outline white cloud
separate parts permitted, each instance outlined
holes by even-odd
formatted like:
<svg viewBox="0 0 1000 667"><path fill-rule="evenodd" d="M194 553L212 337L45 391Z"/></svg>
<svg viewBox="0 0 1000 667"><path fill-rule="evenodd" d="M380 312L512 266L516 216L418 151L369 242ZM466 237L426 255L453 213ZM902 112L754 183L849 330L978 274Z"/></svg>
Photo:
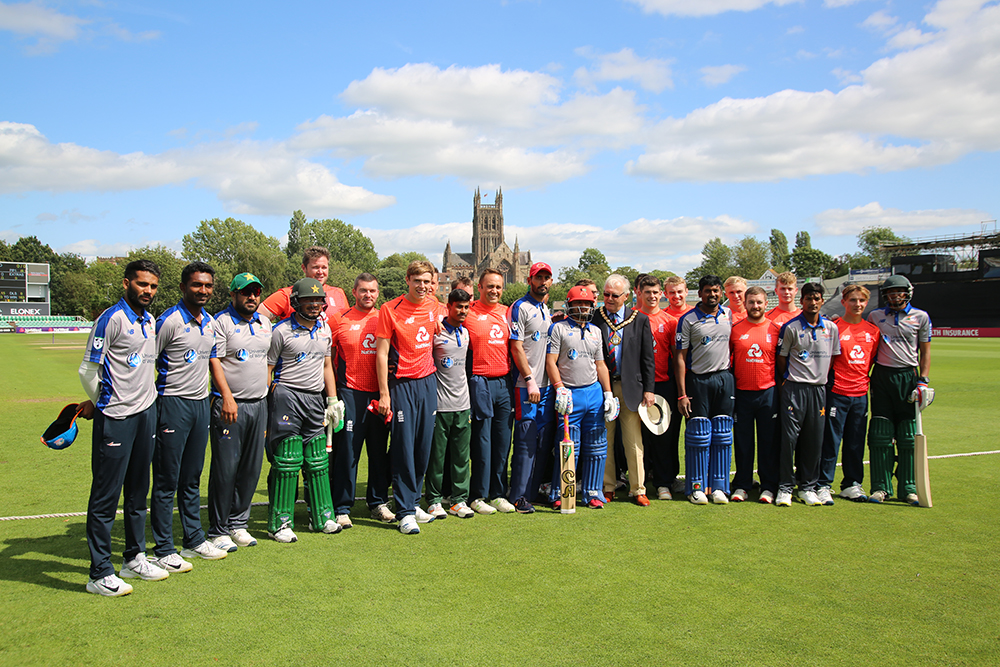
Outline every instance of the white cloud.
<svg viewBox="0 0 1000 667"><path fill-rule="evenodd" d="M581 86L592 87L596 82L609 81L635 81L644 89L657 93L673 88L671 65L672 59L641 58L635 55L632 49L624 48L615 53L600 54L587 47L576 49L577 54L594 61L595 65L590 69L583 67L576 70L573 77Z"/></svg>
<svg viewBox="0 0 1000 667"><path fill-rule="evenodd" d="M753 11L770 4L780 6L800 2L802 0L627 0L638 5L647 13L657 13L667 16L711 16L730 11Z"/></svg>
<svg viewBox="0 0 1000 667"><path fill-rule="evenodd" d="M839 67L833 69L831 73L835 76L842 85L857 83L859 83L863 80L861 76L854 72Z"/></svg>
<svg viewBox="0 0 1000 667"><path fill-rule="evenodd" d="M823 7L832 8L837 8L851 5L856 3L861 0L824 0Z"/></svg>
<svg viewBox="0 0 1000 667"><path fill-rule="evenodd" d="M746 70L746 66L727 64L719 66L706 66L701 68L702 80L707 86L712 87L726 83L736 75Z"/></svg>
<svg viewBox="0 0 1000 667"><path fill-rule="evenodd" d="M611 229L585 224L551 223L528 227L505 224L505 240L512 248L516 238L521 250L531 250L533 260L548 262L557 271L564 266L576 266L582 251L590 246L600 248L612 267L628 265L641 270L664 269L683 274L701 261L700 251L706 241L717 236L729 243L756 230L754 223L723 215L715 218L685 217L652 220L641 218ZM469 222L460 223L426 224L404 229L362 229L373 241L381 257L396 252L415 251L424 253L436 264L440 263L445 245L450 240L453 252L469 252L472 229Z"/></svg>
<svg viewBox="0 0 1000 667"><path fill-rule="evenodd" d="M27 45L26 52L31 55L54 52L61 42L76 40L86 35L107 35L124 41L135 42L146 41L159 38L159 31L149 30L137 33L106 19L87 19L63 13L48 7L38 0L24 3L8 3L0 2L0 31L9 31L26 38L35 38L34 42Z"/></svg>
<svg viewBox="0 0 1000 667"><path fill-rule="evenodd" d="M800 34L805 32L805 28L801 25L797 25L791 27L786 30L786 35Z"/></svg>
<svg viewBox="0 0 1000 667"><path fill-rule="evenodd" d="M95 239L86 239L67 244L57 249L58 253L76 253L89 260L98 257L118 257L125 256L132 250L139 247L162 245L176 251L182 250L182 243L178 241L165 242L156 240L146 241L136 244L122 242L110 243L105 243Z"/></svg>
<svg viewBox="0 0 1000 667"><path fill-rule="evenodd" d="M629 173L668 180L763 181L847 172L889 171L946 164L972 151L1000 151L1000 77L996 76L996 45L1000 39L1000 7L991 4L979 8L942 1L924 20L935 32L933 40L910 50L877 61L861 73L862 82L834 93L827 90L812 92L785 90L761 98L725 99L679 118L665 118L650 132L645 152L626 166Z"/></svg>
<svg viewBox="0 0 1000 667"><path fill-rule="evenodd" d="M954 228L974 226L991 217L988 213L972 209L945 209L906 211L894 208L883 208L877 201L850 209L829 209L816 215L815 222L818 229L822 234L834 236L855 235L867 227L877 226L888 227L899 233L913 231L923 231L942 228Z"/></svg>
<svg viewBox="0 0 1000 667"><path fill-rule="evenodd" d="M189 148L172 150L156 155L140 153L120 154L68 143L52 144L32 125L0 121L0 193L87 191L127 191L192 182L197 186L213 190L232 212L242 214L282 214L297 208L314 210L321 215L366 212L393 204L395 198L372 193L360 187L344 185L324 166L304 159L281 145L247 141L204 144Z"/></svg>

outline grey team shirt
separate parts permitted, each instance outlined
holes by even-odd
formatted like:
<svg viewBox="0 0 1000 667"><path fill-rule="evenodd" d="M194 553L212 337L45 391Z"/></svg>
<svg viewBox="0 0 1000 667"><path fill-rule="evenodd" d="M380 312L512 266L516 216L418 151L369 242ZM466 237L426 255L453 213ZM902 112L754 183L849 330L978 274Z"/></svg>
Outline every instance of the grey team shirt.
<svg viewBox="0 0 1000 667"><path fill-rule="evenodd" d="M215 356L219 359L228 385L235 399L240 400L257 400L266 396L268 386L267 357L272 335L272 327L270 321L254 313L249 322L231 305L215 316L216 334Z"/></svg>
<svg viewBox="0 0 1000 667"><path fill-rule="evenodd" d="M700 305L697 305L681 317L677 327L676 346L679 351L687 351L687 371L697 374L705 374L730 369L730 341L732 325L730 310L720 305L715 315L708 315L701 310Z"/></svg>
<svg viewBox="0 0 1000 667"><path fill-rule="evenodd" d="M156 398L155 379L156 344L155 323L147 311L139 318L123 298L99 316L91 332L84 355L85 361L100 364L100 379L99 396L96 406L106 416L119 419L141 412L150 406Z"/></svg>
<svg viewBox="0 0 1000 667"><path fill-rule="evenodd" d="M213 355L215 344L215 330L214 321L208 313L202 309L200 326L182 302L165 311L156 321L157 360L156 364L157 372L156 386L159 395L178 397L193 400L207 398L209 391L209 360Z"/></svg>
<svg viewBox="0 0 1000 667"><path fill-rule="evenodd" d="M510 340L517 340L521 341L529 366L531 376L541 389L548 386L549 382L545 367L545 359L548 343L548 332L551 325L551 315L546 305L535 300L530 293L517 301L510 307L509 318L511 331ZM527 387L523 376L517 371L515 387Z"/></svg>
<svg viewBox="0 0 1000 667"><path fill-rule="evenodd" d="M876 358L876 363L891 368L910 368L918 366L918 343L929 343L931 339L931 321L928 313L908 305L898 314L888 308L874 310L869 313L868 320L880 329L881 339Z"/></svg>
<svg viewBox="0 0 1000 667"><path fill-rule="evenodd" d="M311 330L300 326L293 315L275 325L273 329L267 360L268 365L274 366L274 382L294 390L318 393L325 389L324 365L326 357L331 357L332 334L329 327L323 319L317 320Z"/></svg>
<svg viewBox="0 0 1000 667"><path fill-rule="evenodd" d="M841 354L839 331L837 325L825 317L820 317L816 327L811 326L802 314L785 323L780 330L778 352L781 356L789 358L784 378L790 381L814 385L826 385L832 357Z"/></svg>
<svg viewBox="0 0 1000 667"><path fill-rule="evenodd" d="M442 332L434 336L433 353L437 376L437 395L438 413L457 412L470 409L470 399L466 363L469 347L469 332L463 325L453 329L445 320L442 324Z"/></svg>
<svg viewBox="0 0 1000 667"><path fill-rule="evenodd" d="M562 382L569 387L582 387L591 385L598 381L595 361L604 360L601 332L597 327L587 322L582 329L575 321L567 319L552 324L549 329L547 353L557 354L557 366Z"/></svg>

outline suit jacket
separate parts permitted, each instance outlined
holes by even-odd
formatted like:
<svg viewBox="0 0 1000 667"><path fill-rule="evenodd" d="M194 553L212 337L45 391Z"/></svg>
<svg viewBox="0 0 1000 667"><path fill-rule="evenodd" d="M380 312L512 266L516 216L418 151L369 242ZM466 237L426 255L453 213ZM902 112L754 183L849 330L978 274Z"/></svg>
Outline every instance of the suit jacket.
<svg viewBox="0 0 1000 667"><path fill-rule="evenodd" d="M637 312L634 320L622 329L621 369L616 368L610 344L610 327L598 311L591 320L601 330L605 357L611 378L620 375L625 406L632 412L636 412L642 400L643 392L653 392L655 383L655 366L652 333L648 317L643 312ZM631 317L633 309L626 306L622 308L624 321ZM597 310L605 312L603 306Z"/></svg>

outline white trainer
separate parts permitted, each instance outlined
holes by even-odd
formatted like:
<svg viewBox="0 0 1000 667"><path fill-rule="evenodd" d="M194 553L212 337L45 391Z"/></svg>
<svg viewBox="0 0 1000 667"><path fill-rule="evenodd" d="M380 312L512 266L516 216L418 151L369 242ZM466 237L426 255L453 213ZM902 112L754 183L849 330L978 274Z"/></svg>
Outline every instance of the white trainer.
<svg viewBox="0 0 1000 667"><path fill-rule="evenodd" d="M489 504L482 498L474 499L470 505L470 506L476 513L489 515L497 512L497 510Z"/></svg>
<svg viewBox="0 0 1000 667"><path fill-rule="evenodd" d="M717 504L728 504L729 500L726 495L725 492L720 489L714 489L711 495L711 499L712 503Z"/></svg>
<svg viewBox="0 0 1000 667"><path fill-rule="evenodd" d="M732 494L730 499L734 502L743 502L747 500L748 496L747 492L743 489L736 489Z"/></svg>
<svg viewBox="0 0 1000 667"><path fill-rule="evenodd" d="M516 511L516 509L513 504L509 502L506 498L500 497L490 500L490 505L500 512L505 513L512 513Z"/></svg>
<svg viewBox="0 0 1000 667"><path fill-rule="evenodd" d="M822 503L815 492L810 490L799 490L797 494L798 499L808 506L818 506Z"/></svg>
<svg viewBox="0 0 1000 667"><path fill-rule="evenodd" d="M133 559L123 564L120 574L120 578L139 578L148 581L157 581L165 579L170 576L168 571L148 561L145 553L140 553Z"/></svg>
<svg viewBox="0 0 1000 667"><path fill-rule="evenodd" d="M660 500L672 500L672 495L671 490L667 487L657 487L657 498Z"/></svg>
<svg viewBox="0 0 1000 667"><path fill-rule="evenodd" d="M779 507L790 507L792 503L792 493L785 491L779 491L776 498L775 505Z"/></svg>
<svg viewBox="0 0 1000 667"><path fill-rule="evenodd" d="M371 510L371 518L387 523L391 523L396 521L394 512L384 503Z"/></svg>
<svg viewBox="0 0 1000 667"><path fill-rule="evenodd" d="M919 499L918 495L914 493L906 494L905 501L909 504L915 506L919 506Z"/></svg>
<svg viewBox="0 0 1000 667"><path fill-rule="evenodd" d="M450 507L448 513L464 519L474 517L475 513L464 501L462 501Z"/></svg>
<svg viewBox="0 0 1000 667"><path fill-rule="evenodd" d="M336 523L341 526L341 528L345 530L354 526L348 514L338 514L335 519Z"/></svg>
<svg viewBox="0 0 1000 667"><path fill-rule="evenodd" d="M206 540L195 547L182 549L181 554L182 557L193 558L197 557L207 560L219 560L228 557L228 552L218 548Z"/></svg>
<svg viewBox="0 0 1000 667"><path fill-rule="evenodd" d="M765 490L761 492L759 498L759 502L765 504L773 504L775 499L773 493L769 490Z"/></svg>
<svg viewBox="0 0 1000 667"><path fill-rule="evenodd" d="M868 498L867 494L865 493L861 484L856 483L842 490L839 495L842 498L858 502L865 502Z"/></svg>
<svg viewBox="0 0 1000 667"><path fill-rule="evenodd" d="M428 508L428 513L432 515L438 519L443 519L448 516L448 512L443 507L442 503L432 503Z"/></svg>
<svg viewBox="0 0 1000 667"><path fill-rule="evenodd" d="M415 513L414 516L417 523L424 524L434 521L436 517L417 506L415 509Z"/></svg>
<svg viewBox="0 0 1000 667"><path fill-rule="evenodd" d="M241 528L230 531L230 536L235 543L239 546L248 547L257 545L257 541L246 529Z"/></svg>
<svg viewBox="0 0 1000 667"><path fill-rule="evenodd" d="M882 503L886 500L888 496L887 492L880 490L876 490L871 493L868 498L868 502L877 503Z"/></svg>
<svg viewBox="0 0 1000 667"><path fill-rule="evenodd" d="M133 587L121 579L116 574L112 574L99 579L89 581L85 587L88 592L104 596L113 597L128 595L133 592Z"/></svg>
<svg viewBox="0 0 1000 667"><path fill-rule="evenodd" d="M834 500L830 488L826 487L821 487L816 493L818 499L822 505L826 506L830 506L834 505Z"/></svg>
<svg viewBox="0 0 1000 667"><path fill-rule="evenodd" d="M698 505L708 505L708 499L706 495L703 491L699 490L695 490L688 498L691 503Z"/></svg>
<svg viewBox="0 0 1000 667"><path fill-rule="evenodd" d="M234 552L238 550L238 545L233 541L229 535L210 537L208 541L217 548L229 553Z"/></svg>
<svg viewBox="0 0 1000 667"><path fill-rule="evenodd" d="M333 519L327 519L324 523L320 530L320 532L327 534L335 534L342 531L343 527ZM316 531L310 519L309 526L310 530Z"/></svg>
<svg viewBox="0 0 1000 667"><path fill-rule="evenodd" d="M177 553L173 553L163 557L155 557L149 560L156 566L170 573L179 573L188 572L193 569L193 565L189 562L185 560Z"/></svg>
<svg viewBox="0 0 1000 667"><path fill-rule="evenodd" d="M402 518L399 525L399 531L404 534L420 534L420 529L414 516L408 515Z"/></svg>
<svg viewBox="0 0 1000 667"><path fill-rule="evenodd" d="M269 537L280 543L293 543L297 541L297 537L290 527L286 526L282 526L279 530L273 533L268 532Z"/></svg>

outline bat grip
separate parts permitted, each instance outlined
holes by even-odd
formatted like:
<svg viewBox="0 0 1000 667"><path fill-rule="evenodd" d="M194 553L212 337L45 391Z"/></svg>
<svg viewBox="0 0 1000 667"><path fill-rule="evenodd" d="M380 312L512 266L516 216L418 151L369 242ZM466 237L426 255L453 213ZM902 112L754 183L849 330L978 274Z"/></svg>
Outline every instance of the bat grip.
<svg viewBox="0 0 1000 667"><path fill-rule="evenodd" d="M564 425L564 434L565 440L570 440L569 430L568 415L563 415Z"/></svg>
<svg viewBox="0 0 1000 667"><path fill-rule="evenodd" d="M922 426L922 413L919 400L914 403L915 407L915 435L923 435Z"/></svg>

